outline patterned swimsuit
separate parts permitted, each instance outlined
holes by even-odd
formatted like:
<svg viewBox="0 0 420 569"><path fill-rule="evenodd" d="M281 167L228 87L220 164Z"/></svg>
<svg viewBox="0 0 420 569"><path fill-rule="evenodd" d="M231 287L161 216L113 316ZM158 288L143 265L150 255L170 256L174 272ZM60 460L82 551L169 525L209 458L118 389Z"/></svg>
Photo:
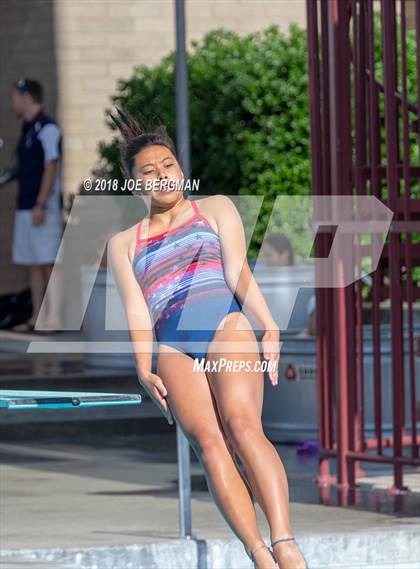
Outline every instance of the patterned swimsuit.
<svg viewBox="0 0 420 569"><path fill-rule="evenodd" d="M141 238L141 221L137 227L137 235L133 263L134 272L149 308L157 342L167 344L194 358L206 357L208 347L223 317L230 312L241 311L241 305L230 289L225 279L220 241L219 237L206 219L200 214L197 203L189 199L195 214L179 226L148 238Z"/></svg>

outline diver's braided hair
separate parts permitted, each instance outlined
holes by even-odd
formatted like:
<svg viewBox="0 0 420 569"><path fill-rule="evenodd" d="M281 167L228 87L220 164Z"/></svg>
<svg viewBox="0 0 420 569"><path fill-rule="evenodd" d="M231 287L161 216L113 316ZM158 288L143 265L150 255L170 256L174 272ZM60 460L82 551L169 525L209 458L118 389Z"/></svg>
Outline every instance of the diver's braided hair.
<svg viewBox="0 0 420 569"><path fill-rule="evenodd" d="M149 122L146 126L147 121L143 118L143 124L141 125L128 113L115 106L115 113L108 112L109 117L119 130L122 136L120 143L120 157L125 175L129 178L133 178L134 157L143 149L152 145L162 145L168 148L177 159L177 157L174 143L167 133L165 125L161 124L155 127Z"/></svg>

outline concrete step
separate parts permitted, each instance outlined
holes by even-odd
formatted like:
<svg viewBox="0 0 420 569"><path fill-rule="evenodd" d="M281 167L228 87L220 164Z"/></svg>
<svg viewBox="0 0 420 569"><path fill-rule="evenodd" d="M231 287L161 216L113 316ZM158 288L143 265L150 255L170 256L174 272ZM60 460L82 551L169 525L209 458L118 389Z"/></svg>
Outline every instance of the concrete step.
<svg viewBox="0 0 420 569"><path fill-rule="evenodd" d="M88 569L251 569L253 565L245 553L242 544L236 539L196 539L192 538L167 541L122 547L110 547L77 549L25 550L3 551L1 557L3 569L9 567L13 569L27 561L29 569L43 565L46 569L50 567ZM420 526L407 524L375 530L348 533L294 534L309 565L309 569L417 569L420 565L420 550L414 545L420 543ZM269 543L268 537L264 540Z"/></svg>

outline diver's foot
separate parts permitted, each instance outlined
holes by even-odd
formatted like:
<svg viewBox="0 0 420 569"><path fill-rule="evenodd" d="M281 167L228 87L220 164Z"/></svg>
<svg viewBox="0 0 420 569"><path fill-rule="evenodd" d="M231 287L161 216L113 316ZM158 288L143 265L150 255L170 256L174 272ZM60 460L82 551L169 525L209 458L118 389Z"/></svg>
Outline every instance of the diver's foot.
<svg viewBox="0 0 420 569"><path fill-rule="evenodd" d="M278 566L272 552L268 546L264 544L261 544L254 547L251 552L247 551L247 553L251 560L253 561L255 569L278 569Z"/></svg>
<svg viewBox="0 0 420 569"><path fill-rule="evenodd" d="M274 556L279 565L280 569L308 569L308 566L304 557L294 537L290 536L289 538L281 538L278 540L274 540L271 544Z"/></svg>

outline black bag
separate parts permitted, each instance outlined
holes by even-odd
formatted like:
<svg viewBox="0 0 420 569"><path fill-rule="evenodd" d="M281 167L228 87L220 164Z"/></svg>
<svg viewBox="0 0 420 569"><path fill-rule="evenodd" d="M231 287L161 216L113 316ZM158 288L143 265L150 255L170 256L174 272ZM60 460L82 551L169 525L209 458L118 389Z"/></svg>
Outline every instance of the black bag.
<svg viewBox="0 0 420 569"><path fill-rule="evenodd" d="M29 287L18 293L11 293L0 296L0 329L9 329L28 320L32 314L32 302L30 289Z"/></svg>

